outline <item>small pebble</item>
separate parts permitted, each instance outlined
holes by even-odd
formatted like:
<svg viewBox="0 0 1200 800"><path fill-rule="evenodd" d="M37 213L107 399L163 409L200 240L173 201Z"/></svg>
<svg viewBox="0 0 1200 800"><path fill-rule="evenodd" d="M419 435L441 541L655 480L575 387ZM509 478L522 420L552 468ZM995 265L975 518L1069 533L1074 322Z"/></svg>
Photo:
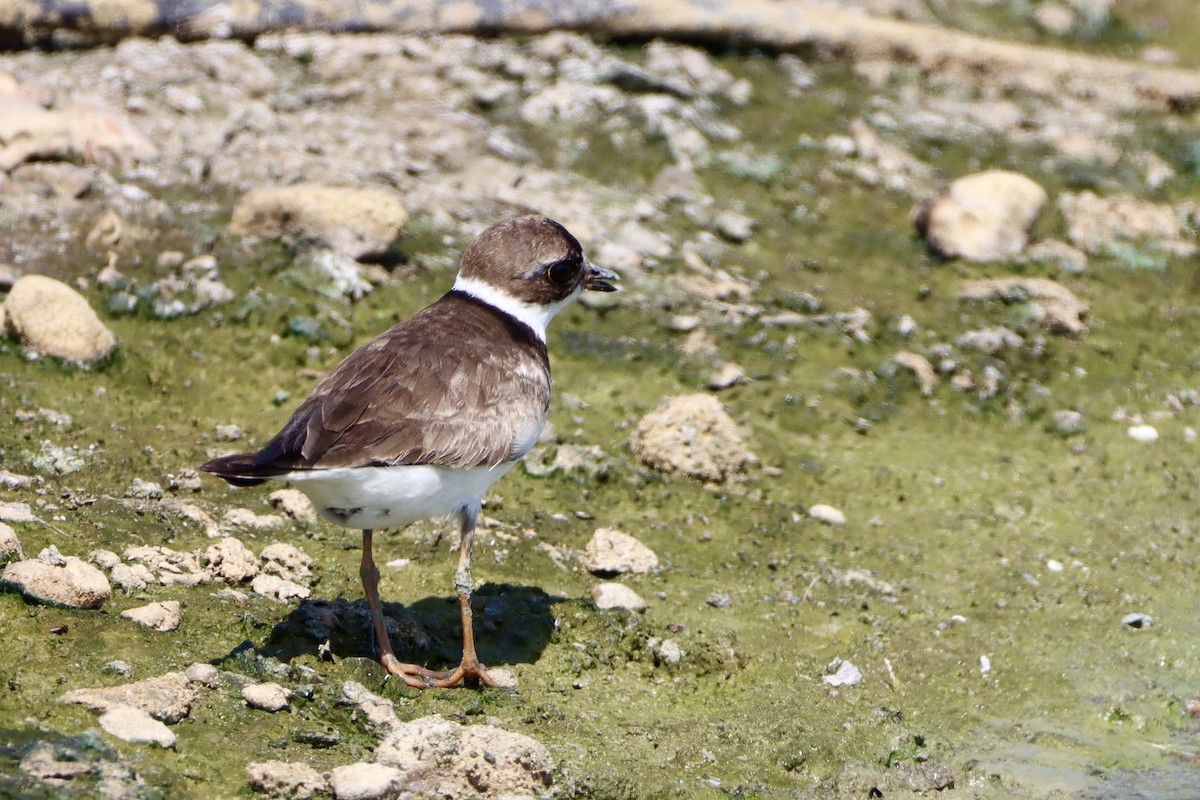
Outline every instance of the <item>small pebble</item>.
<svg viewBox="0 0 1200 800"><path fill-rule="evenodd" d="M105 672L118 675L122 677L129 677L133 671L132 667L128 662L121 660L114 660L104 664L103 671Z"/></svg>
<svg viewBox="0 0 1200 800"><path fill-rule="evenodd" d="M269 682L249 685L242 689L243 698L249 707L272 712L276 712L288 709L289 691L277 683Z"/></svg>
<svg viewBox="0 0 1200 800"><path fill-rule="evenodd" d="M646 601L632 589L622 584L611 582L604 582L596 585L592 590L592 599L598 609L603 610L618 609L616 608L638 611L644 610L647 606Z"/></svg>
<svg viewBox="0 0 1200 800"><path fill-rule="evenodd" d="M1127 432L1129 437L1140 442L1153 442L1157 440L1159 436L1158 432L1153 426L1146 424L1130 426Z"/></svg>
<svg viewBox="0 0 1200 800"><path fill-rule="evenodd" d="M1059 573L1064 570L1064 563L1051 559L1046 562L1047 569L1052 572Z"/></svg>
<svg viewBox="0 0 1200 800"><path fill-rule="evenodd" d="M218 441L236 441L241 439L244 435L243 430L235 424L230 424L226 425L216 425L216 437Z"/></svg>
<svg viewBox="0 0 1200 800"><path fill-rule="evenodd" d="M184 673L188 680L196 683L200 683L211 688L215 688L218 684L219 680L219 672L217 668L211 664L197 662L191 665L186 669Z"/></svg>
<svg viewBox="0 0 1200 800"><path fill-rule="evenodd" d="M1073 436L1086 431L1086 423L1082 413L1072 410L1059 410L1052 413L1052 424L1055 431L1064 436Z"/></svg>
<svg viewBox="0 0 1200 800"><path fill-rule="evenodd" d="M838 526L846 524L846 518L843 512L832 506L823 504L818 504L808 508L808 515L812 518L825 524Z"/></svg>
<svg viewBox="0 0 1200 800"><path fill-rule="evenodd" d="M723 593L711 593L706 599L707 605L716 608L725 608L733 605L733 600L730 595Z"/></svg>
<svg viewBox="0 0 1200 800"><path fill-rule="evenodd" d="M839 661L836 671L830 675L826 675L822 677L822 682L832 687L853 686L861 682L863 676L861 672L855 665L848 661L837 660Z"/></svg>

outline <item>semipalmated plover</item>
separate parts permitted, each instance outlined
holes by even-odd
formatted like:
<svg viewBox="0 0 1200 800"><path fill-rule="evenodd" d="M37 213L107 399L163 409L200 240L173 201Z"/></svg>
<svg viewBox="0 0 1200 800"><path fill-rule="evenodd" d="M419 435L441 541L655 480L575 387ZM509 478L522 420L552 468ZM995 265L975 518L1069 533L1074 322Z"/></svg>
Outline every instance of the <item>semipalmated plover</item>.
<svg viewBox="0 0 1200 800"><path fill-rule="evenodd" d="M258 452L229 455L209 461L201 468L237 486L257 485L269 479L290 481L310 498L323 519L364 531L360 574L371 611L382 664L412 687L453 686L467 677L495 686L475 654L470 602L472 542L483 494L534 445L547 419L552 389L545 337L550 319L585 290L614 291L615 274L588 262L578 242L560 223L532 214L498 223L484 230L464 252L454 287L436 302L355 350L305 398L284 428ZM390 645L378 594L379 573L372 559L372 530L447 514L458 515L461 532L459 561L454 580L462 617L463 657L457 669L442 673L397 660Z"/></svg>

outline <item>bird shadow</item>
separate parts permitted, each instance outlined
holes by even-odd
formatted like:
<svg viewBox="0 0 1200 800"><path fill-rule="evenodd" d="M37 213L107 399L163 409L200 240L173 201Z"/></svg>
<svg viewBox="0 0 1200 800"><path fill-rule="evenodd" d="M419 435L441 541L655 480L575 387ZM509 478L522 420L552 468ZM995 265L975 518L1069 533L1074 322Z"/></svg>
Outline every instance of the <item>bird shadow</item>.
<svg viewBox="0 0 1200 800"><path fill-rule="evenodd" d="M537 587L487 583L474 590L472 601L476 645L481 661L490 666L537 662L555 630L552 605L565 599L552 597ZM352 601L342 597L331 599L305 599L274 627L257 652L286 663L301 655L330 655L338 659L360 657L375 660L378 655L369 607L365 599ZM462 627L457 597L428 597L406 606L398 603L383 603L389 638L398 659L440 671L458 666L462 653Z"/></svg>

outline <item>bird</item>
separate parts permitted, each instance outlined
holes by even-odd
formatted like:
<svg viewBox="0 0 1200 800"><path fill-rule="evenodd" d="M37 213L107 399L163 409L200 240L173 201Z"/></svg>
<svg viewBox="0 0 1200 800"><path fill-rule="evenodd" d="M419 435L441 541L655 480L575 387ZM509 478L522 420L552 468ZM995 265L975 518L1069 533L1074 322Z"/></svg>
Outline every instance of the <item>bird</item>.
<svg viewBox="0 0 1200 800"><path fill-rule="evenodd" d="M370 610L380 661L388 672L415 688L452 687L471 679L489 687L498 685L476 655L471 610L473 540L485 493L536 443L548 418L552 386L545 331L552 318L585 291L616 292L617 273L590 263L577 239L561 224L543 215L526 215L497 222L481 232L464 251L453 287L435 302L354 350L303 399L284 427L257 452L229 454L209 461L200 468L238 487L285 480L308 496L322 519L363 532L360 575ZM373 531L439 516L456 516L461 534L454 582L462 623L462 660L454 670L438 671L397 660L388 637L378 592L379 573L372 556Z"/></svg>

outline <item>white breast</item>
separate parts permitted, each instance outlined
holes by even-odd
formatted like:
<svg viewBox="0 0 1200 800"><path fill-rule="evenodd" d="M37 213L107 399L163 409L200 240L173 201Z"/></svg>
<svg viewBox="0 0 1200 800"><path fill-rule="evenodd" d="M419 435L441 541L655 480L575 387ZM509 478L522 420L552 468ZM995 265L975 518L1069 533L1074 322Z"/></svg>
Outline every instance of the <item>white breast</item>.
<svg viewBox="0 0 1200 800"><path fill-rule="evenodd" d="M464 507L478 507L486 491L512 467L514 461L495 466L451 469L428 465L410 465L383 467L340 468L293 472L283 476L311 499L318 513L325 519L348 527L364 529L402 526L421 519L451 514Z"/></svg>

